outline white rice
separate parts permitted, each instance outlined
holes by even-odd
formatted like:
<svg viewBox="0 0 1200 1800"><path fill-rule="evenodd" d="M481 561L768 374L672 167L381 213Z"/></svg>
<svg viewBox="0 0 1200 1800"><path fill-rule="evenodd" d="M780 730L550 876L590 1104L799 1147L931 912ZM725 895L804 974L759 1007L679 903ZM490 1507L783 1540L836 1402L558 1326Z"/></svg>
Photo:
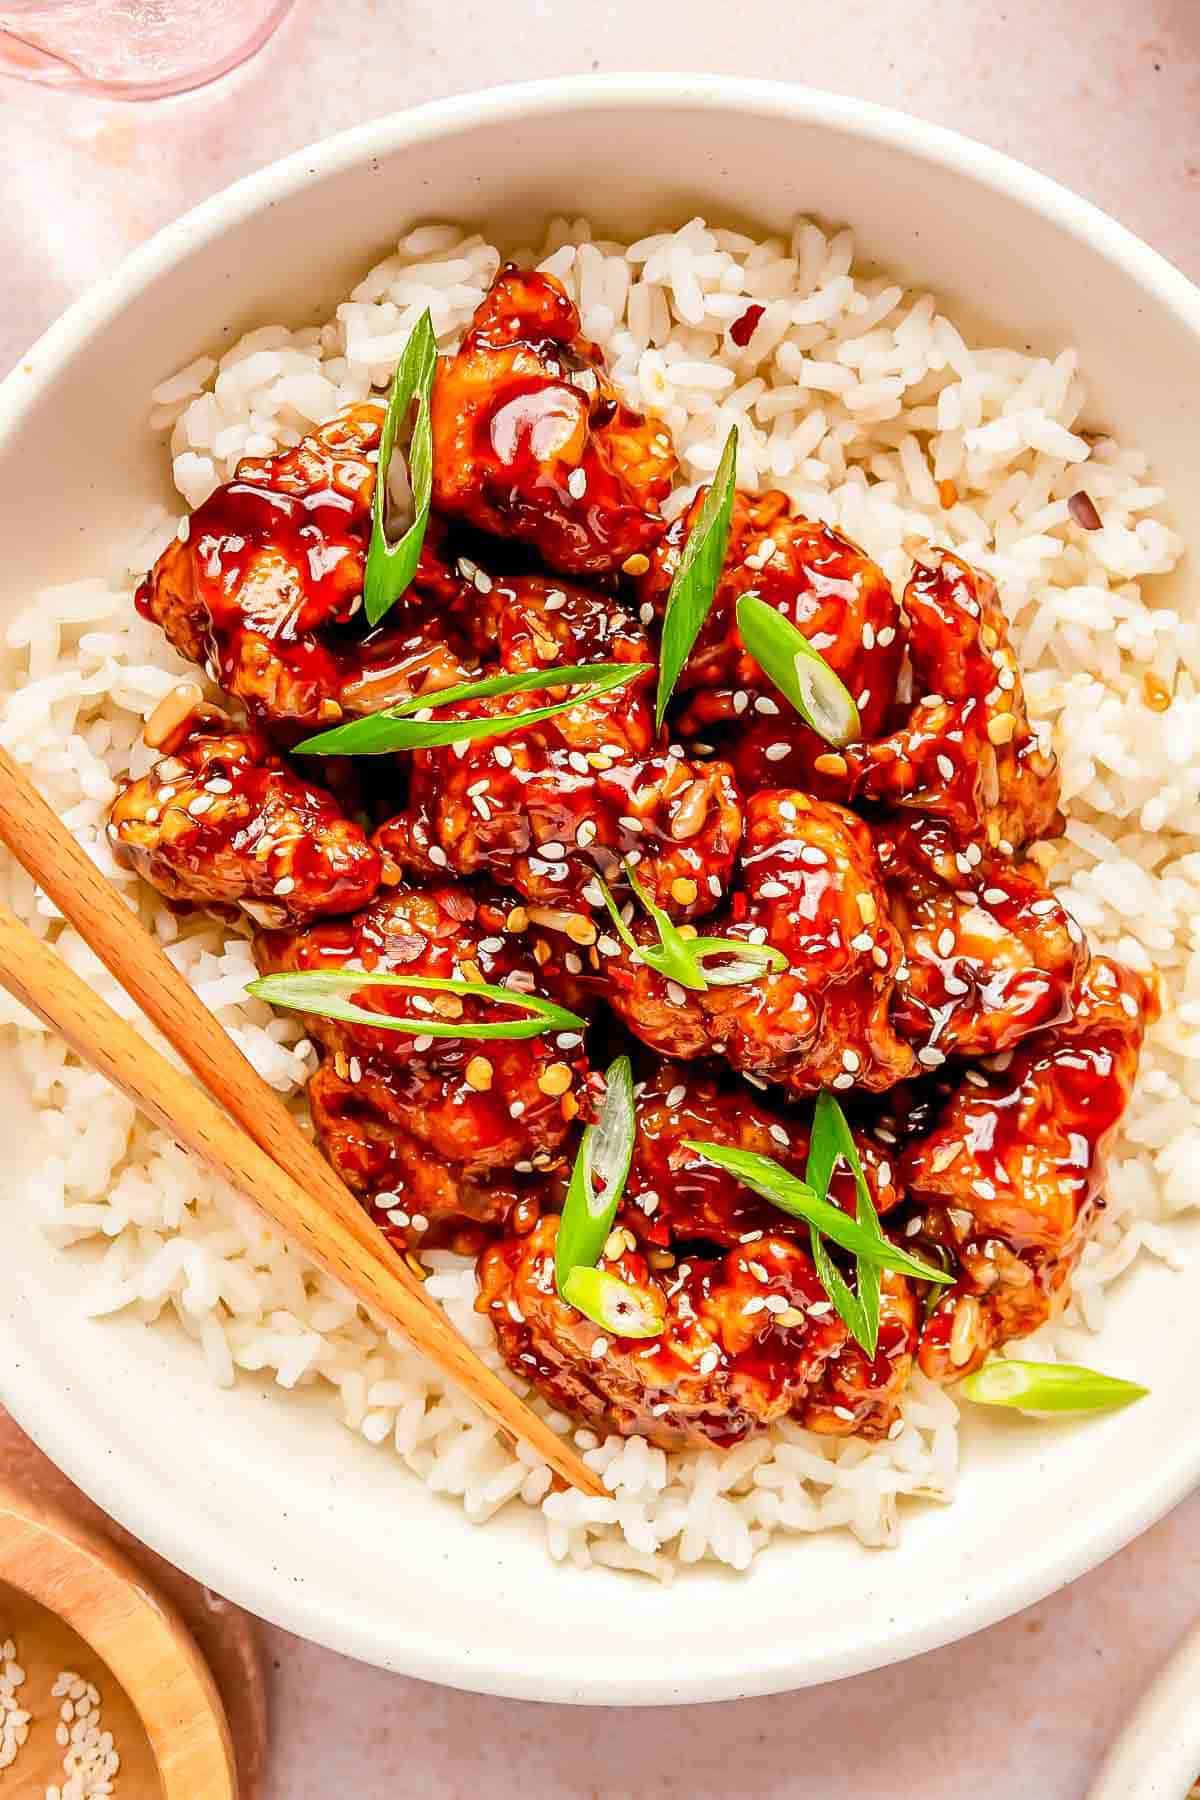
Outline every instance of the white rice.
<svg viewBox="0 0 1200 1800"><path fill-rule="evenodd" d="M1094 942L1166 977L1168 1008L1150 1040L1138 1095L1110 1170L1108 1210L1084 1257L1067 1317L1021 1351L1072 1355L1103 1318L1106 1288L1144 1251L1173 1260L1164 1222L1196 1201L1200 1091L1200 623L1156 602L1152 577L1172 569L1184 546L1157 514L1162 498L1139 451L1080 431L1086 395L1074 350L1051 359L970 344L930 296L854 271L854 240L800 219L789 238L754 239L693 221L626 246L593 240L585 221L554 220L539 260L568 286L631 402L661 414L676 439L686 483L670 499L673 516L714 468L730 424L739 424L739 484L783 487L799 511L839 526L903 583L910 535L931 535L996 576L1022 657L1031 709L1059 748L1069 825L1051 873ZM549 1471L532 1456L511 1453L479 1412L288 1247L1 995L50 1143L28 1196L56 1243L109 1242L84 1303L95 1317L126 1310L149 1322L172 1314L194 1339L215 1381L231 1385L240 1370L267 1371L283 1389L324 1382L343 1421L481 1521L516 1499L541 1510L553 1557L643 1570L665 1579L705 1557L743 1569L774 1533L848 1528L867 1546L895 1542L900 1497L951 1498L957 1467L957 1404L917 1376L894 1436L884 1443L827 1440L788 1423L728 1454L667 1455L641 1441L573 1432L612 1498L549 1492ZM246 938L202 915L181 920L112 861L102 826L118 779L153 760L140 743L141 723L184 667L158 631L135 616L130 586L179 523L151 516L119 573L41 592L7 634L24 670L0 717L0 741L22 760L105 874L118 884L268 1082L296 1098L316 1058L298 1023L242 996L252 965ZM411 231L318 329L259 328L219 359L200 357L154 391L151 425L170 434L176 487L195 507L245 454L266 455L386 382L409 330L428 305L442 348L452 346L501 262L498 249L447 224ZM26 876L4 869L5 898L127 1017L134 1008ZM499 1364L489 1325L474 1312L471 1265L436 1254L430 1288L483 1357ZM1104 522L1091 534L1073 523L1066 500L1083 486ZM764 310L742 351L726 332L751 302ZM1168 711L1148 709L1141 683L1150 674L1174 691ZM943 510L936 485L949 480L959 498Z"/></svg>

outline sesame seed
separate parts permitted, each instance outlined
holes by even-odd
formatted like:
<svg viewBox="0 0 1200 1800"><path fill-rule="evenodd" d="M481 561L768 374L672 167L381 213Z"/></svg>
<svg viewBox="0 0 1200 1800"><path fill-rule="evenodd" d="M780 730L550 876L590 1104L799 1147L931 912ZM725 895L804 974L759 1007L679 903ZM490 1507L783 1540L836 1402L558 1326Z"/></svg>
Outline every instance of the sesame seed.
<svg viewBox="0 0 1200 1800"><path fill-rule="evenodd" d="M423 1053L433 1047L434 1037L423 1034L413 1038L413 1045L414 1051Z"/></svg>
<svg viewBox="0 0 1200 1800"><path fill-rule="evenodd" d="M513 758L512 753L504 744L498 744L493 747L493 756L498 765L506 769L512 766Z"/></svg>
<svg viewBox="0 0 1200 1800"><path fill-rule="evenodd" d="M880 945L873 945L870 953L873 961L878 968L882 969L886 969L888 965L888 955L886 950Z"/></svg>
<svg viewBox="0 0 1200 1800"><path fill-rule="evenodd" d="M843 1072L834 1077L831 1084L835 1089L844 1090L850 1088L854 1085L854 1080L853 1075L847 1072Z"/></svg>
<svg viewBox="0 0 1200 1800"><path fill-rule="evenodd" d="M800 849L800 860L807 865L813 867L820 867L825 865L828 860L826 853L815 846L805 845Z"/></svg>
<svg viewBox="0 0 1200 1800"><path fill-rule="evenodd" d="M954 952L957 940L954 931L947 926L939 934L936 945L939 956L948 957Z"/></svg>
<svg viewBox="0 0 1200 1800"><path fill-rule="evenodd" d="M742 1309L743 1316L753 1316L765 1309L765 1301L762 1296L756 1295L746 1301Z"/></svg>
<svg viewBox="0 0 1200 1800"><path fill-rule="evenodd" d="M186 811L193 817L200 817L209 811L213 804L212 798L206 794L201 794L192 800L188 805Z"/></svg>
<svg viewBox="0 0 1200 1800"><path fill-rule="evenodd" d="M233 792L233 783L225 777L213 777L206 782L206 791L212 794L223 795Z"/></svg>
<svg viewBox="0 0 1200 1800"><path fill-rule="evenodd" d="M878 645L885 648L891 645L895 638L896 634L895 628L891 626L881 628L877 634L876 641Z"/></svg>
<svg viewBox="0 0 1200 1800"><path fill-rule="evenodd" d="M766 1310L774 1315L788 1310L788 1303L781 1295L770 1294L765 1297L764 1303Z"/></svg>
<svg viewBox="0 0 1200 1800"><path fill-rule="evenodd" d="M943 984L946 993L955 999L965 996L970 990L969 984L956 976L949 975L944 978Z"/></svg>
<svg viewBox="0 0 1200 1800"><path fill-rule="evenodd" d="M424 1231L428 1229L429 1223L427 1216L420 1213L412 1214L412 1225L415 1230L420 1231Z"/></svg>
<svg viewBox="0 0 1200 1800"><path fill-rule="evenodd" d="M698 1364L699 1372L704 1375L710 1374L716 1370L720 1360L719 1350L710 1347L700 1358Z"/></svg>
<svg viewBox="0 0 1200 1800"><path fill-rule="evenodd" d="M596 1338L592 1343L590 1355L593 1360L602 1359L608 1350L609 1344L607 1339L602 1336Z"/></svg>
<svg viewBox="0 0 1200 1800"><path fill-rule="evenodd" d="M272 890L275 895L282 897L288 895L295 889L296 883L293 877L285 876L275 882Z"/></svg>
<svg viewBox="0 0 1200 1800"><path fill-rule="evenodd" d="M865 687L860 693L857 700L857 705L860 710L865 710L870 702L871 696L871 690Z"/></svg>
<svg viewBox="0 0 1200 1800"><path fill-rule="evenodd" d="M759 890L760 897L771 899L785 897L788 891L784 883L772 879L763 883Z"/></svg>
<svg viewBox="0 0 1200 1800"><path fill-rule="evenodd" d="M939 754L936 759L937 767L942 777L945 781L953 780L955 772L954 764L950 758L943 754Z"/></svg>
<svg viewBox="0 0 1200 1800"><path fill-rule="evenodd" d="M1056 910L1057 903L1053 898L1047 897L1033 903L1030 908L1031 913L1037 916L1046 916Z"/></svg>
<svg viewBox="0 0 1200 1800"><path fill-rule="evenodd" d="M608 957L620 955L620 943L609 934L603 934L597 940L597 948L601 955Z"/></svg>
<svg viewBox="0 0 1200 1800"><path fill-rule="evenodd" d="M945 1056L941 1051L932 1046L926 1046L918 1052L918 1061L928 1068L938 1068L945 1060Z"/></svg>
<svg viewBox="0 0 1200 1800"><path fill-rule="evenodd" d="M747 934L747 941L752 944L757 945L761 945L765 943L767 939L767 931L765 926L754 926Z"/></svg>
<svg viewBox="0 0 1200 1800"><path fill-rule="evenodd" d="M873 940L868 932L862 932L854 936L850 941L850 947L857 952L864 953L870 952L875 948Z"/></svg>
<svg viewBox="0 0 1200 1800"><path fill-rule="evenodd" d="M892 1174L891 1163L885 1160L879 1164L877 1172L877 1177L880 1187L886 1187L891 1184Z"/></svg>
<svg viewBox="0 0 1200 1800"><path fill-rule="evenodd" d="M583 498L587 490L587 480L586 473L580 468L575 468L567 479L567 489L571 497L578 500Z"/></svg>
<svg viewBox="0 0 1200 1800"><path fill-rule="evenodd" d="M448 867L448 858L445 851L439 845L434 845L429 848L428 854L430 862L436 867L443 868Z"/></svg>
<svg viewBox="0 0 1200 1800"><path fill-rule="evenodd" d="M566 855L565 847L558 840L551 840L540 845L539 848L542 855L551 862L561 861Z"/></svg>
<svg viewBox="0 0 1200 1800"><path fill-rule="evenodd" d="M845 1069L853 1073L858 1071L861 1066L861 1057L854 1049L846 1048L842 1054L842 1062Z"/></svg>
<svg viewBox="0 0 1200 1800"><path fill-rule="evenodd" d="M671 885L671 892L674 899L681 905L689 905L696 900L698 893L698 887L696 882L688 878L676 878Z"/></svg>
<svg viewBox="0 0 1200 1800"><path fill-rule="evenodd" d="M564 966L567 972L574 975L582 973L582 959L574 952L567 952L564 957Z"/></svg>
<svg viewBox="0 0 1200 1800"><path fill-rule="evenodd" d="M666 1104L671 1108L675 1108L682 1104L686 1096L686 1087L683 1083L672 1086L666 1097Z"/></svg>
<svg viewBox="0 0 1200 1800"><path fill-rule="evenodd" d="M776 762L781 760L789 754L790 745L786 742L781 741L769 745L764 752L765 759L770 762Z"/></svg>
<svg viewBox="0 0 1200 1800"><path fill-rule="evenodd" d="M789 1306L775 1314L776 1324L789 1329L804 1325L806 1321L805 1314L797 1308Z"/></svg>
<svg viewBox="0 0 1200 1800"><path fill-rule="evenodd" d="M682 1006L686 1004L687 995L682 985L670 980L667 984L667 996L670 1003L676 1006Z"/></svg>
<svg viewBox="0 0 1200 1800"><path fill-rule="evenodd" d="M837 1417L849 1422L853 1422L855 1418L854 1412L842 1405L836 1405L831 1409Z"/></svg>
<svg viewBox="0 0 1200 1800"><path fill-rule="evenodd" d="M1009 897L1006 891L995 886L989 886L983 890L982 898L988 905L998 905L1004 903Z"/></svg>
<svg viewBox="0 0 1200 1800"><path fill-rule="evenodd" d="M735 714L739 715L745 712L750 703L750 695L742 689L733 694L732 703Z"/></svg>
<svg viewBox="0 0 1200 1800"><path fill-rule="evenodd" d="M775 1142L786 1148L790 1147L790 1138L786 1129L776 1122L772 1122L768 1128L769 1134Z"/></svg>
<svg viewBox="0 0 1200 1800"><path fill-rule="evenodd" d="M780 709L773 699L766 695L760 695L755 699L754 704L755 711L762 715L777 716Z"/></svg>

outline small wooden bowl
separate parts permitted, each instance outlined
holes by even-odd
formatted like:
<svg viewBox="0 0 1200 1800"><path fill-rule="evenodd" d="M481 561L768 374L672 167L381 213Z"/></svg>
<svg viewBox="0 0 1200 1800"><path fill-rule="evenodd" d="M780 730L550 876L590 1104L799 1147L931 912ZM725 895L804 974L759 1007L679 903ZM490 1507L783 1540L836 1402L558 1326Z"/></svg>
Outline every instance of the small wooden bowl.
<svg viewBox="0 0 1200 1800"><path fill-rule="evenodd" d="M19 1697L37 1716L10 1772L31 1794L63 1781L62 1750L55 1741L59 1701L49 1699L49 1687L58 1671L70 1666L100 1689L104 1728L112 1730L122 1764L118 1785L147 1800L238 1800L235 1762L224 1710L209 1670L175 1608L149 1587L143 1574L104 1537L55 1508L41 1505L0 1484L0 1640L12 1633L27 1677Z"/></svg>

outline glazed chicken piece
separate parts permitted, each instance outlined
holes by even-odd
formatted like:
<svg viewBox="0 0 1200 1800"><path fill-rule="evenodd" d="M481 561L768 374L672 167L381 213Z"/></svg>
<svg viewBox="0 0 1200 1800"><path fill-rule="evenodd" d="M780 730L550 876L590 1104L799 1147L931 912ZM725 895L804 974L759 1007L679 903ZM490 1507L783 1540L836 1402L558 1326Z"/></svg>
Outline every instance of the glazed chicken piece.
<svg viewBox="0 0 1200 1800"><path fill-rule="evenodd" d="M1082 981L1072 1020L1028 1039L984 1068L971 1068L927 1135L908 1146L901 1159L901 1179L915 1208L904 1241L920 1255L924 1244L944 1246L960 1270L956 1287L945 1289L922 1334L919 1363L935 1379L953 1379L978 1365L992 1346L1030 1333L1065 1305L1071 1273L1086 1241L1103 1184L1106 1154L1130 1096L1145 1028L1158 1016L1158 1000L1146 981L1106 957L1096 956Z"/></svg>
<svg viewBox="0 0 1200 1800"><path fill-rule="evenodd" d="M427 872L449 868L466 877L485 871L542 908L563 910L562 927L591 902L584 897L596 870L612 876L626 856L638 861L640 877L663 905L682 918L710 911L730 880L741 829L740 798L726 763L694 761L656 748L651 703L654 657L643 628L614 601L582 587L529 577L494 583L475 605L474 642L481 653L498 653L502 670L512 673L601 661L647 664L646 675L530 727L412 755L408 807L377 834L380 847L399 864ZM567 697L565 689L500 696L455 705L456 717L513 716ZM583 944L595 942L595 927L576 915L573 926Z"/></svg>
<svg viewBox="0 0 1200 1800"><path fill-rule="evenodd" d="M345 714L364 714L466 678L474 666L454 628L453 617L467 606L472 588L440 558L437 525L429 532L413 585L375 630L366 630L360 605L383 409L370 403L349 408L291 448L265 459L243 459L233 480L217 489L189 518L185 536L170 543L136 593L138 611L160 624L177 651L202 666L223 690L243 703L252 720L301 729L335 725Z"/></svg>
<svg viewBox="0 0 1200 1800"><path fill-rule="evenodd" d="M547 566L569 574L611 572L651 550L664 526L658 507L672 486L677 462L666 429L622 404L608 379L599 349L582 336L578 311L556 278L510 265L501 269L455 355L441 362L433 392L434 504L442 512L494 534L532 545Z"/></svg>
<svg viewBox="0 0 1200 1800"><path fill-rule="evenodd" d="M380 882L381 858L331 793L294 773L260 733L203 721L144 777L126 782L113 804L108 832L115 855L170 899L201 904L239 905L261 925L354 911L370 902Z"/></svg>
<svg viewBox="0 0 1200 1800"><path fill-rule="evenodd" d="M750 1241L756 1234L795 1234L807 1244L808 1228L757 1196L727 1171L707 1162L685 1147L687 1141L711 1141L771 1158L803 1179L809 1147L809 1119L773 1111L755 1099L745 1085L724 1080L694 1064L662 1062L637 1093L637 1136L622 1203L621 1223L645 1246L660 1249L700 1240L727 1248ZM882 1215L901 1201L894 1160L865 1137L858 1143L865 1176L876 1211ZM856 1186L849 1168L840 1161L830 1183L829 1197L852 1217L856 1207Z"/></svg>
<svg viewBox="0 0 1200 1800"><path fill-rule="evenodd" d="M731 1444L798 1410L847 1336L804 1250L781 1235L765 1236L721 1254L690 1256L667 1274L657 1275L641 1252L627 1248L604 1266L637 1291L654 1295L665 1316L662 1334L645 1340L610 1335L558 1297L553 1267L559 1218L548 1214L524 1235L514 1232L486 1249L480 1259L478 1309L491 1319L506 1363L554 1404L598 1430L642 1435L665 1448Z"/></svg>
<svg viewBox="0 0 1200 1800"><path fill-rule="evenodd" d="M544 1216L529 1235L517 1229L481 1257L479 1307L491 1317L508 1364L552 1401L602 1429L643 1433L661 1445L729 1444L786 1415L824 1432L887 1431L911 1369L917 1308L910 1285L900 1277L885 1276L877 1354L870 1359L848 1337L809 1260L807 1225L774 1208L686 1147L685 1140L713 1141L768 1155L800 1175L807 1157L808 1125L771 1114L742 1091L695 1071L664 1063L638 1094L634 1160L603 1265L642 1293L653 1291L666 1315L662 1336L641 1341L606 1337L597 1355L598 1327L558 1298L552 1265L558 1220ZM887 1161L862 1141L865 1178L881 1211L900 1197ZM852 1213L856 1199L853 1177L839 1164L830 1196Z"/></svg>
<svg viewBox="0 0 1200 1800"><path fill-rule="evenodd" d="M888 736L848 746L840 755L821 757L819 792L919 811L945 822L964 842L979 838L1008 851L1060 829L1058 768L1053 752L1043 748L1027 717L1019 671L993 581L948 552L927 545L917 552L904 599L915 698L906 720Z"/></svg>
<svg viewBox="0 0 1200 1800"><path fill-rule="evenodd" d="M884 1271L881 1278L879 1334L874 1358L850 1337L833 1356L807 1399L800 1420L806 1428L826 1435L884 1437L898 1416L899 1403L911 1377L922 1307L912 1283L898 1273Z"/></svg>
<svg viewBox="0 0 1200 1800"><path fill-rule="evenodd" d="M962 851L945 825L937 820L914 819L881 825L873 834L887 889L889 912L903 942L904 960L894 990L891 1016L898 1033L916 1048L924 1067L937 1067L946 1056L979 1057L1005 1050L1030 1033L1069 1019L1074 995L1090 956L1083 932L1047 886L1034 860L1012 860L972 842Z"/></svg>
<svg viewBox="0 0 1200 1800"><path fill-rule="evenodd" d="M614 953L605 964L611 1007L643 1041L665 1054L687 1058L715 1053L759 1080L781 1083L795 1095L811 1094L824 1087L882 1089L904 1078L914 1067L914 1051L896 1035L889 1018L891 991L901 959L901 942L889 916L881 872L866 824L847 810L794 791L762 791L747 802L741 862L742 886L728 910L705 927L706 933L770 945L788 956L789 967L746 984L687 991L638 961L612 938ZM652 942L653 929L634 920L634 937Z"/></svg>
<svg viewBox="0 0 1200 1800"><path fill-rule="evenodd" d="M687 701L676 726L682 737L715 737L729 756L739 780L749 793L761 787L808 787L813 765L829 749L782 697L743 646L736 620L737 600L752 592L800 629L839 675L858 703L865 738L884 731L896 690L903 646L899 607L880 567L839 533L819 523L792 516L787 496L774 490L758 496L735 492L726 558L710 611L675 689ZM700 491L690 509L673 522L654 551L649 570L639 583L639 596L660 620L689 533L698 519L707 490Z"/></svg>
<svg viewBox="0 0 1200 1800"><path fill-rule="evenodd" d="M311 1015L307 1027L331 1059L310 1085L314 1122L330 1160L354 1190L415 1219L459 1211L473 1219L505 1215L520 1184L482 1196L476 1190L498 1172L532 1173L556 1168L573 1119L590 1109L582 1036L578 1031L549 1032L523 1040L434 1035L449 1026L529 1017L494 1002L435 991L369 985L352 996L366 1010L430 1026L420 1034ZM254 949L262 973L353 966L409 977L482 981L524 994L541 992L536 964L521 941L505 930L506 903L492 895L448 885L433 890L393 889L357 915L305 931L261 933Z"/></svg>

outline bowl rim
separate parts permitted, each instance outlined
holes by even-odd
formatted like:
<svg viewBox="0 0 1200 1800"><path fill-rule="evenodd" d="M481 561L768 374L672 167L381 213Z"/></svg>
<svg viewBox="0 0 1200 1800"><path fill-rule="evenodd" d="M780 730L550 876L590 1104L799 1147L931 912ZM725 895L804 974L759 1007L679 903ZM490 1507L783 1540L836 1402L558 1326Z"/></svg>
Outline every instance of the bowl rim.
<svg viewBox="0 0 1200 1800"><path fill-rule="evenodd" d="M1156 251L1096 206L1018 161L957 132L872 102L791 83L728 76L667 73L588 74L500 86L432 102L365 122L269 164L228 186L171 222L84 292L41 336L0 385L0 444L20 426L22 416L92 333L191 251L317 180L472 125L499 125L587 109L754 112L905 150L1014 200L1117 265L1200 340L1200 289ZM25 1431L116 1518L135 1523L159 1551L255 1613L345 1654L444 1684L511 1697L604 1704L658 1704L738 1698L847 1676L924 1652L995 1623L1082 1575L1145 1530L1200 1481L1200 1439L1176 1438L1156 1467L1093 1510L1066 1550L1031 1548L1018 1571L990 1578L957 1605L909 1626L894 1623L883 1655L875 1640L851 1653L798 1657L788 1644L767 1645L752 1671L734 1663L695 1674L675 1667L635 1692L612 1680L591 1685L585 1695L554 1655L520 1653L484 1669L466 1646L433 1646L398 1618L386 1640L303 1588L275 1585L250 1559L237 1563L233 1543L201 1545L167 1514L147 1533L138 1498L102 1447L76 1431L27 1361L19 1393L7 1402Z"/></svg>

